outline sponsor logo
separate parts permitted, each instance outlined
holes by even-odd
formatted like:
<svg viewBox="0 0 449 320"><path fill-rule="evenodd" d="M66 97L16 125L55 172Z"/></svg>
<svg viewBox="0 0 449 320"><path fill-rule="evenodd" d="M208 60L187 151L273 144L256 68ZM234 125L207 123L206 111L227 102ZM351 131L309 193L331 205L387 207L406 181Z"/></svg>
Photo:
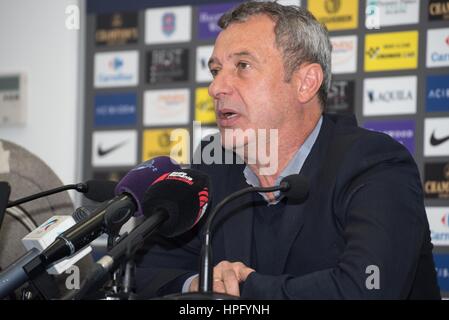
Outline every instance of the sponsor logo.
<svg viewBox="0 0 449 320"><path fill-rule="evenodd" d="M441 117L439 118L431 118L425 119L424 126L424 156L449 156L449 117Z"/></svg>
<svg viewBox="0 0 449 320"><path fill-rule="evenodd" d="M365 42L365 56L364 67L366 72L375 71L397 70L406 69L413 69L417 67L418 47L418 31L403 31L405 32L382 33L370 34L366 35Z"/></svg>
<svg viewBox="0 0 449 320"><path fill-rule="evenodd" d="M95 111L94 122L96 126L119 125L132 125L136 124L137 95L133 93L125 93L123 94L100 94L95 96Z"/></svg>
<svg viewBox="0 0 449 320"><path fill-rule="evenodd" d="M198 7L198 39L212 39L216 37L221 30L217 23L220 17L226 12L230 9L239 3L221 3L223 4L203 5Z"/></svg>
<svg viewBox="0 0 449 320"><path fill-rule="evenodd" d="M430 21L445 20L449 20L449 1L445 0L444 1L438 0L429 0L428 7L428 17Z"/></svg>
<svg viewBox="0 0 449 320"><path fill-rule="evenodd" d="M402 120L400 121L373 121L365 122L364 125L365 128L371 130L385 133L397 141L405 146L412 155L415 153L415 137L416 125L414 121L410 120Z"/></svg>
<svg viewBox="0 0 449 320"><path fill-rule="evenodd" d="M45 232L46 231L53 225L58 222L58 219L56 218L54 218L50 220L43 225L41 226L41 230Z"/></svg>
<svg viewBox="0 0 449 320"><path fill-rule="evenodd" d="M195 121L201 122L203 124L215 124L216 122L215 110L214 103L213 99L209 95L207 86L202 88L197 88L195 92Z"/></svg>
<svg viewBox="0 0 449 320"><path fill-rule="evenodd" d="M213 50L213 46L199 46L196 50L196 81L199 82L211 82L213 79L208 66L208 62L210 57L211 57Z"/></svg>
<svg viewBox="0 0 449 320"><path fill-rule="evenodd" d="M126 141L124 141L122 142L107 148L103 148L101 144L98 146L97 153L99 157L102 157L107 155L123 146L128 142Z"/></svg>
<svg viewBox="0 0 449 320"><path fill-rule="evenodd" d="M425 175L424 188L426 198L439 199L449 199L449 163L445 162L439 162L437 163L426 163L424 177Z"/></svg>
<svg viewBox="0 0 449 320"><path fill-rule="evenodd" d="M96 44L100 46L105 45L119 45L137 43L138 37L138 12L129 12L125 13L103 14L97 15L95 38Z"/></svg>
<svg viewBox="0 0 449 320"><path fill-rule="evenodd" d="M365 23L367 26L370 25L369 19L371 19L372 15L376 14L378 21L378 27L398 25L405 24L414 24L419 22L419 0L409 0L405 1L401 0L391 0L387 1L379 0L367 0L366 3L366 12L370 12L371 16L367 15Z"/></svg>
<svg viewBox="0 0 449 320"><path fill-rule="evenodd" d="M189 163L190 155L189 156L190 138L189 130L183 128L173 129L169 128L167 129L148 129L143 132L143 149L142 159L143 161L160 156L169 156L178 163L183 164Z"/></svg>
<svg viewBox="0 0 449 320"><path fill-rule="evenodd" d="M337 13L340 9L341 5L341 0L324 0L325 10L329 13L333 14Z"/></svg>
<svg viewBox="0 0 449 320"><path fill-rule="evenodd" d="M162 17L162 30L165 35L168 36L172 35L174 33L176 26L176 17L174 13L170 12L166 13L164 13Z"/></svg>
<svg viewBox="0 0 449 320"><path fill-rule="evenodd" d="M328 93L328 98L326 107L326 111L332 113L354 113L354 104L355 80L333 80Z"/></svg>
<svg viewBox="0 0 449 320"><path fill-rule="evenodd" d="M448 223L449 213L449 207L427 207L426 210L429 223L430 233L431 231L431 237L432 243L436 246L440 246L449 245L449 227Z"/></svg>
<svg viewBox="0 0 449 320"><path fill-rule="evenodd" d="M435 136L435 132L433 131L431 136L430 143L433 146L437 146L449 140L449 135L441 138L436 138Z"/></svg>
<svg viewBox="0 0 449 320"><path fill-rule="evenodd" d="M195 224L199 221L206 211L207 209L209 198L209 192L207 187L203 188L198 194L199 200L199 211L196 219L194 223Z"/></svg>
<svg viewBox="0 0 449 320"><path fill-rule="evenodd" d="M433 255L437 277L438 285L441 291L449 291L449 255L447 254L438 254L434 253Z"/></svg>
<svg viewBox="0 0 449 320"><path fill-rule="evenodd" d="M120 52L116 52L96 53L94 61L94 86L97 88L112 87L135 86L138 82L138 51L122 51Z"/></svg>
<svg viewBox="0 0 449 320"><path fill-rule="evenodd" d="M95 167L120 166L131 166L136 164L137 156L137 132L133 130L118 130L114 131L97 131L93 133L92 154L92 165Z"/></svg>
<svg viewBox="0 0 449 320"><path fill-rule="evenodd" d="M442 67L449 66L449 28L442 29L436 29L428 30L427 35L427 56L426 63L427 67Z"/></svg>
<svg viewBox="0 0 449 320"><path fill-rule="evenodd" d="M149 84L164 83L169 83L183 81L187 81L189 76L188 67L188 61L189 51L185 48L172 48L168 49L153 49L147 53L147 81Z"/></svg>
<svg viewBox="0 0 449 320"><path fill-rule="evenodd" d="M174 180L179 181L185 183L189 185L194 185L193 178L191 178L186 172L178 171L174 171L176 172L166 173L164 174L155 180L152 184L153 185L154 185L162 181L169 180Z"/></svg>
<svg viewBox="0 0 449 320"><path fill-rule="evenodd" d="M449 75L437 75L435 76L428 76L427 79L426 109L426 111L430 112L441 111L449 111Z"/></svg>
<svg viewBox="0 0 449 320"><path fill-rule="evenodd" d="M301 0L278 0L277 3L278 3L285 6L292 5L297 6L301 6Z"/></svg>
<svg viewBox="0 0 449 320"><path fill-rule="evenodd" d="M358 7L359 1L355 0L347 0L343 1L337 0L327 0L323 1L308 1L308 9L312 12L319 22L324 23L329 30L334 30L355 29L358 25Z"/></svg>
<svg viewBox="0 0 449 320"><path fill-rule="evenodd" d="M187 124L189 120L190 102L190 93L189 89L166 89L162 90L152 90L144 92L144 125L148 126L153 125L182 124Z"/></svg>
<svg viewBox="0 0 449 320"><path fill-rule="evenodd" d="M336 74L347 73L351 73L356 72L357 66L357 36L340 36L338 37L332 37L330 38L332 45L332 73Z"/></svg>
<svg viewBox="0 0 449 320"><path fill-rule="evenodd" d="M179 6L177 7L168 7L151 9L145 10L145 44L156 44L180 42L186 42L191 40L191 6Z"/></svg>
<svg viewBox="0 0 449 320"><path fill-rule="evenodd" d="M370 78L364 80L364 96L363 113L365 116L380 115L407 114L414 113L416 112L417 82L417 76L405 76L403 77L379 78Z"/></svg>

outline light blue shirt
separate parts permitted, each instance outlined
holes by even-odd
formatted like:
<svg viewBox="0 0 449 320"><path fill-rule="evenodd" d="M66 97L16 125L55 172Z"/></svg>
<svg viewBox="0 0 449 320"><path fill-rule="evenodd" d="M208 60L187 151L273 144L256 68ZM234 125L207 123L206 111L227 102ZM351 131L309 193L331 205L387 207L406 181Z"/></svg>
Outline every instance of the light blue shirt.
<svg viewBox="0 0 449 320"><path fill-rule="evenodd" d="M280 174L276 180L274 184L276 185L280 184L281 180L286 177L290 175L299 173L313 146L317 138L323 121L323 117L321 116L317 124L311 133L300 148L298 150L285 168ZM260 187L260 182L258 178L255 173L251 170L249 166L247 165L244 170L243 173L245 177L248 184L254 187ZM277 192L274 193L275 197L275 201L271 202L270 203L265 193L260 193L268 203L268 205L274 205L281 201L283 197L278 190Z"/></svg>

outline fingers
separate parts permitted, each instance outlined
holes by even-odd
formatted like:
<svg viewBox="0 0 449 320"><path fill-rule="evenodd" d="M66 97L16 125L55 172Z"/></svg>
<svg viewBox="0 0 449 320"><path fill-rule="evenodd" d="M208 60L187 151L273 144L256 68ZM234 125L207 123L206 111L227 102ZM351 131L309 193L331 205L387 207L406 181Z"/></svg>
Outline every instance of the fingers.
<svg viewBox="0 0 449 320"><path fill-rule="evenodd" d="M240 296L239 287L239 282L240 282L237 276L237 275L233 269L226 269L223 273L223 281L226 292L227 293L231 295Z"/></svg>
<svg viewBox="0 0 449 320"><path fill-rule="evenodd" d="M189 287L189 292L197 292L199 289L199 277L197 276L195 277L194 277Z"/></svg>
<svg viewBox="0 0 449 320"><path fill-rule="evenodd" d="M220 279L216 278L217 279L213 279L213 290L214 292L223 293L227 293L226 290L224 282Z"/></svg>
<svg viewBox="0 0 449 320"><path fill-rule="evenodd" d="M213 274L214 279L213 284L213 291L220 293L224 293L237 296L240 296L239 283L245 281L249 274L255 270L252 269L240 262L221 261L214 269Z"/></svg>

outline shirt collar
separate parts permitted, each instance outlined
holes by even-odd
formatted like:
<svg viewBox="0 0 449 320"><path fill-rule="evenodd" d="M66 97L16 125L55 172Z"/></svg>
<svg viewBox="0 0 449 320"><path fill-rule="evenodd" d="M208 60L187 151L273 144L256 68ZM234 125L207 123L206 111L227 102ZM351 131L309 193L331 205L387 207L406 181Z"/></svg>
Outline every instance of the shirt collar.
<svg viewBox="0 0 449 320"><path fill-rule="evenodd" d="M297 151L284 169L274 183L277 185L280 183L283 178L290 175L299 173L312 148L315 143L322 125L323 117L321 116L318 122L315 127L311 133ZM260 183L258 178L255 173L251 170L249 166L247 165L244 170L243 173L246 179L247 184L256 187L260 187ZM279 191L274 193L276 200L273 202L269 202L264 193L260 193L268 203L270 205L278 204L277 203L282 200L283 196L282 196Z"/></svg>

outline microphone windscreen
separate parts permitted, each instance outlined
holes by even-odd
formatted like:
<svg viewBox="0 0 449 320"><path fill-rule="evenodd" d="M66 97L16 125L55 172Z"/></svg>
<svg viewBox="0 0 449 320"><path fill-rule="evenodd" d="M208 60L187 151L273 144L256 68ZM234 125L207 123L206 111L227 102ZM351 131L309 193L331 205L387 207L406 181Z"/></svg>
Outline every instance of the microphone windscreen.
<svg viewBox="0 0 449 320"><path fill-rule="evenodd" d="M145 161L131 170L120 180L115 189L115 195L119 195L123 193L126 193L133 197L137 205L137 210L134 216L141 216L143 213L142 204L145 192L152 183L158 178L164 174L170 172L180 169L180 166L173 160L169 157L161 156Z"/></svg>
<svg viewBox="0 0 449 320"><path fill-rule="evenodd" d="M298 204L303 202L307 199L309 191L309 185L308 180L303 176L298 174L294 174L286 177L282 179L280 185L286 185L286 188L280 191L290 200Z"/></svg>
<svg viewBox="0 0 449 320"><path fill-rule="evenodd" d="M210 180L206 174L196 170L188 169L184 169L165 174L155 181L148 189L145 194L143 205L144 214L148 217L158 211L163 210L167 212L169 216L167 220L160 226L159 231L160 234L167 237L173 237L181 234L193 228L204 215L208 207L209 200Z"/></svg>
<svg viewBox="0 0 449 320"><path fill-rule="evenodd" d="M103 202L111 199L115 197L114 191L117 185L117 181L105 180L89 180L85 183L87 187L87 191L84 194L86 198L98 202Z"/></svg>

